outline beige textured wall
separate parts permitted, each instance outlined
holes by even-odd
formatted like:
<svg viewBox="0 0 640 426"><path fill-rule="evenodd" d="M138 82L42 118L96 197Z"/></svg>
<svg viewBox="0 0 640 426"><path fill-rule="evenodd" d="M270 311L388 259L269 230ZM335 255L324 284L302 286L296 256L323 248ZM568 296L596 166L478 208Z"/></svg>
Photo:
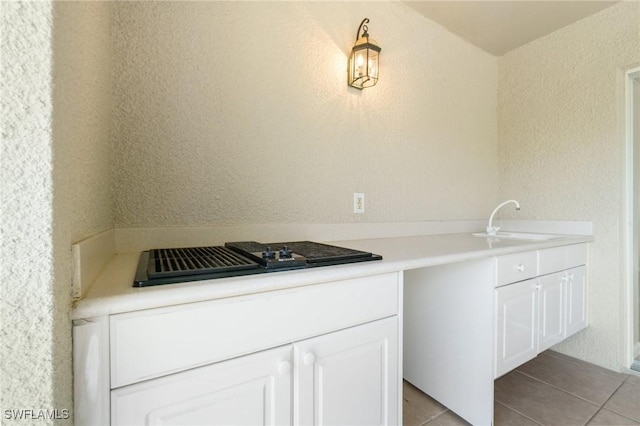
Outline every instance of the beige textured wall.
<svg viewBox="0 0 640 426"><path fill-rule="evenodd" d="M480 219L496 204L497 168L500 173L500 198L518 197L527 219L594 220L597 238L592 255L592 327L569 342L563 349L606 366L615 367L619 317L619 225L621 149L616 95L620 81L620 68L638 61L638 3L621 4L505 56L499 62L396 2L293 2L123 2L115 6L112 22L108 2L0 2L2 37L2 148L0 160L2 248L1 408L71 408L70 324L67 316L70 303L69 243L113 226L128 227L276 222L318 223ZM370 17L370 33L383 46L381 80L377 87L360 92L346 87L345 61L361 18ZM365 216L351 214L353 191L367 193ZM496 153L496 120L499 128L499 149Z"/></svg>
<svg viewBox="0 0 640 426"><path fill-rule="evenodd" d="M46 415L66 416L64 410L72 413L71 323L68 316L71 303L71 243L112 226L110 145L109 140L111 104L110 4L100 3L39 2L0 2L2 29L2 149L0 175L2 245L1 262L1 352L2 424L72 424L72 418L58 420L8 419L4 410L33 410L36 417L42 409Z"/></svg>
<svg viewBox="0 0 640 426"><path fill-rule="evenodd" d="M114 175L116 227L191 226L260 223L332 223L472 219L485 217L496 203L496 117L497 59L458 38L397 2L120 2L113 24L115 62ZM346 86L346 63L359 23L364 16L370 18L369 33L382 47L379 85L361 92ZM353 191L366 193L366 214L353 215Z"/></svg>
<svg viewBox="0 0 640 426"><path fill-rule="evenodd" d="M620 124L625 112L621 109L623 92L623 69L640 62L640 1L622 3L506 54L499 61L498 124L499 198L517 198L523 207L519 215L525 219L591 220L594 225L595 241L591 250L590 313L591 327L560 347L563 351L610 368L618 369L621 332L621 225L623 132Z"/></svg>
<svg viewBox="0 0 640 426"><path fill-rule="evenodd" d="M111 4L107 2L55 2L53 28L53 199L54 262L55 282L53 297L55 308L52 313L54 339L53 358L54 401L56 407L72 407L71 323L68 314L71 304L71 243L113 227L111 183L112 166L110 141L112 96Z"/></svg>

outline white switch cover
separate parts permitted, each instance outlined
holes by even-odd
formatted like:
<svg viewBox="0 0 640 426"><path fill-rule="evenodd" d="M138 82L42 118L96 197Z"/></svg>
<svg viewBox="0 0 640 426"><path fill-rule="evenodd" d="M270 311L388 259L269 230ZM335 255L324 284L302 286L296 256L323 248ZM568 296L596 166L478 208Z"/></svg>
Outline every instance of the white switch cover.
<svg viewBox="0 0 640 426"><path fill-rule="evenodd" d="M361 214L365 213L365 200L364 198L365 194L363 193L354 193L354 213Z"/></svg>

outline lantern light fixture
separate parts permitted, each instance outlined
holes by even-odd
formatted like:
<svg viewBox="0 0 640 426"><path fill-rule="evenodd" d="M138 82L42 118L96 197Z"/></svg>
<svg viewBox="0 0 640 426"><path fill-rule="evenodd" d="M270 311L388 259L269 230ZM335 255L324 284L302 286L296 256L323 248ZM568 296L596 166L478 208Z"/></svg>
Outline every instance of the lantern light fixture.
<svg viewBox="0 0 640 426"><path fill-rule="evenodd" d="M377 83L379 74L379 56L381 49L374 40L369 37L367 24L370 20L366 17L361 23L356 34L356 41L353 47L349 58L348 71L348 85L361 90L365 88L374 86Z"/></svg>

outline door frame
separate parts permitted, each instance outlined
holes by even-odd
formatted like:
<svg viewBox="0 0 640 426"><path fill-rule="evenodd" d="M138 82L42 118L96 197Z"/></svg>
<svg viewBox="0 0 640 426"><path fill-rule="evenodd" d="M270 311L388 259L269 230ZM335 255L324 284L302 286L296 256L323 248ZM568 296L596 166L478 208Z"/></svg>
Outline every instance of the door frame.
<svg viewBox="0 0 640 426"><path fill-rule="evenodd" d="M640 145L633 140L638 139L634 134L634 81L640 82L640 65L624 71L624 132L625 136L624 165L624 199L622 235L624 259L623 264L622 322L621 365L622 369L630 369L634 362L635 352L640 349L640 343L635 337L639 324L638 317L640 308L638 306L640 295L638 290L639 280L637 268L640 256L640 247L638 235L640 230L640 222L637 218L635 205L639 200L635 194L640 181L636 182L635 175L640 175L640 164L634 165L634 155L640 149Z"/></svg>

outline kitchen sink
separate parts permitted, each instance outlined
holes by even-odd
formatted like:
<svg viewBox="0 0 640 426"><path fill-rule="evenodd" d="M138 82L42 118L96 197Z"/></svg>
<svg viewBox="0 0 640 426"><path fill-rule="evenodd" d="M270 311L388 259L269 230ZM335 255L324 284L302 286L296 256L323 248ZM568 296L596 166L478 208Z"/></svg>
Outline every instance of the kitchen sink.
<svg viewBox="0 0 640 426"><path fill-rule="evenodd" d="M520 232L500 231L493 235L489 235L485 232L481 233L472 233L473 236L490 238L499 239L509 239L530 240L539 241L563 238L563 235L551 234L532 233Z"/></svg>

